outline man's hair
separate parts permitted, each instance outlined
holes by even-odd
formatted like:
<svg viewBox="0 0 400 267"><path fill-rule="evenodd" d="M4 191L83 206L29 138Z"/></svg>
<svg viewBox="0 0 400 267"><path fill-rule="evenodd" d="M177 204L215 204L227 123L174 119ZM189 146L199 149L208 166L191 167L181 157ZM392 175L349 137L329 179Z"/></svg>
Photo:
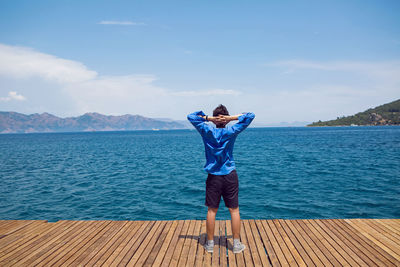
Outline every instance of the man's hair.
<svg viewBox="0 0 400 267"><path fill-rule="evenodd" d="M213 114L214 117L220 115L229 115L229 113L227 109L224 105L220 104L219 106L214 109Z"/></svg>

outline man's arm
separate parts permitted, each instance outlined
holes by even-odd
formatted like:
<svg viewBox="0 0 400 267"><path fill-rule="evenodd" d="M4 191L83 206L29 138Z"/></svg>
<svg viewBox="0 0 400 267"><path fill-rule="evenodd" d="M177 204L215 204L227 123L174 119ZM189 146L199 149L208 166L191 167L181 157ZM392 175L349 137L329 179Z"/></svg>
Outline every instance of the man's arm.
<svg viewBox="0 0 400 267"><path fill-rule="evenodd" d="M204 122L206 122L206 116L203 111L197 111L188 115L187 118L194 127L198 130L200 134L202 134L209 130L210 126Z"/></svg>
<svg viewBox="0 0 400 267"><path fill-rule="evenodd" d="M255 114L250 112L246 113L245 113L232 116L225 116L229 121L236 120L238 120L238 122L231 127L232 130L234 134L238 134L248 127L252 121L255 117Z"/></svg>
<svg viewBox="0 0 400 267"><path fill-rule="evenodd" d="M240 116L244 115L242 114L237 114L239 115L234 115L230 116L232 115L228 116L224 116L228 122L235 120L238 120Z"/></svg>

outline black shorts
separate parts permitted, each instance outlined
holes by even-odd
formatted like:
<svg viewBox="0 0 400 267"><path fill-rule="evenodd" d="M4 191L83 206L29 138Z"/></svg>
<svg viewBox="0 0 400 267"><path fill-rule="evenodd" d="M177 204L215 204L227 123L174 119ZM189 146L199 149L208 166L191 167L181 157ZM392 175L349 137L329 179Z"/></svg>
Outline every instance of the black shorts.
<svg viewBox="0 0 400 267"><path fill-rule="evenodd" d="M206 182L206 196L205 205L212 208L218 208L220 203L221 196L223 197L226 207L231 208L238 208L238 193L239 189L238 176L236 170L232 170L229 174L225 175L216 175L208 174Z"/></svg>

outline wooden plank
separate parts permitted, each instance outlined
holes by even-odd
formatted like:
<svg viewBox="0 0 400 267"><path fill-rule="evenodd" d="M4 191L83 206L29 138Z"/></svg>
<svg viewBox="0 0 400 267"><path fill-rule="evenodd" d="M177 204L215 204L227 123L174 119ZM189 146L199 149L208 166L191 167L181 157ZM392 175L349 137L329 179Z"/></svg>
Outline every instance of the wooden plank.
<svg viewBox="0 0 400 267"><path fill-rule="evenodd" d="M375 250L376 252L375 251L376 256L381 256L388 260L389 261L397 266L398 265L400 266L400 261L399 261L379 245L378 246L379 240L378 242L374 242L373 237L368 237L368 234L363 232L364 230L360 228L355 224L353 223L351 219L344 219L342 220L347 227L349 229L354 233L360 237L360 239L364 240L364 243L368 244L371 248ZM396 265L396 263L399 263L399 264Z"/></svg>
<svg viewBox="0 0 400 267"><path fill-rule="evenodd" d="M1 233L4 234L10 234L24 227L28 226L33 223L38 222L47 222L47 220L14 220L3 229Z"/></svg>
<svg viewBox="0 0 400 267"><path fill-rule="evenodd" d="M274 253L271 253L270 258L273 265L276 264L279 266L288 266L288 263L271 229L268 222L270 220L262 220L259 222L261 222L263 229L268 237ZM273 254L277 261L275 264L271 257Z"/></svg>
<svg viewBox="0 0 400 267"><path fill-rule="evenodd" d="M65 221L63 221L57 224L47 224L47 223L40 227L35 228L34 230L25 236L19 237L17 238L12 235L11 234L10 238L12 242L8 242L1 247L0 254L0 261L2 261L3 260L5 255L11 252L17 252L18 250L26 248L29 244L33 242L41 236L46 234L57 226L57 225L65 223Z"/></svg>
<svg viewBox="0 0 400 267"><path fill-rule="evenodd" d="M333 266L337 266L342 265L332 254L330 250L326 247L329 243L319 234L319 232L314 229L307 220L299 220L298 222L300 226L304 229L305 232L307 232L316 245L322 252ZM348 264L345 262L344 260L345 264Z"/></svg>
<svg viewBox="0 0 400 267"><path fill-rule="evenodd" d="M25 242L35 236L35 232L39 232L44 229L49 227L49 224L42 221L37 221L39 222L29 225L29 227L25 227L19 231L7 235L2 238L0 238L0 250L8 245L9 245L14 242L18 242L22 239L26 240L25 241Z"/></svg>
<svg viewBox="0 0 400 267"><path fill-rule="evenodd" d="M385 223L392 225L393 227L393 228L397 229L397 233L398 232L400 231L400 219L389 219L384 221L387 222Z"/></svg>
<svg viewBox="0 0 400 267"><path fill-rule="evenodd" d="M392 231L374 219L373 219L364 220L364 222L370 226L372 228L373 228L382 235L383 235L390 239L399 246L400 246L400 235L398 235L393 231Z"/></svg>
<svg viewBox="0 0 400 267"><path fill-rule="evenodd" d="M338 232L351 241L353 241L353 246L357 248L357 250L353 249L359 257L363 259L369 266L375 265L380 266L380 264L376 264L373 260L372 258L376 256L367 254L365 248L361 246L359 242L355 240L358 240L358 236L357 235L351 236L353 235L348 235L344 234L346 233L345 229L341 228L337 230L339 231ZM339 225L339 227L343 227L339 219L335 219L337 220L332 220L331 223L334 224ZM379 253L375 253L378 255L379 255Z"/></svg>
<svg viewBox="0 0 400 267"><path fill-rule="evenodd" d="M393 251L393 242L387 238L379 235L379 232L376 231L372 228L367 225L366 225L361 221L357 219L352 219L351 222L353 227L357 228L358 230L368 238L374 242L388 253L398 260L400 260L399 252L394 251L400 249L395 247Z"/></svg>
<svg viewBox="0 0 400 267"><path fill-rule="evenodd" d="M304 238L310 246L313 252L315 252L315 253L324 266L333 266L331 262L329 260L324 254L315 242L315 236L313 239L313 235L311 235L307 229L303 229L302 225L298 222L302 220L293 220L293 223L296 227L299 232Z"/></svg>
<svg viewBox="0 0 400 267"><path fill-rule="evenodd" d="M226 220L225 222L226 226L227 240L228 260L229 267L235 267L237 266L236 262L236 258L234 253L233 252L233 240L232 231L231 220ZM242 264L241 266L244 266L244 260ZM243 258L242 259L243 261Z"/></svg>
<svg viewBox="0 0 400 267"><path fill-rule="evenodd" d="M400 238L400 228L399 230L395 228L396 227L388 223L384 222L384 220L378 219L373 220L377 223L378 223L384 227L391 233L393 233L399 240Z"/></svg>
<svg viewBox="0 0 400 267"><path fill-rule="evenodd" d="M255 220L255 224L257 228L261 238L261 240L267 253L267 256L271 265L274 266L280 266L279 260L278 259L273 248L272 243L264 228L261 220Z"/></svg>
<svg viewBox="0 0 400 267"><path fill-rule="evenodd" d="M82 249L80 249L79 254L77 253L66 262L65 265L75 265L75 266L80 264L83 265L82 262L86 257L92 257L113 237L129 222L125 220L126 221L112 221L110 226L102 235L96 236L97 240L93 240L93 242L87 245Z"/></svg>
<svg viewBox="0 0 400 267"><path fill-rule="evenodd" d="M48 242L45 246L41 246L39 251L28 258L28 257L23 261L19 262L19 264L34 266L39 266L39 264L43 265L50 261L54 257L58 255L66 246L64 245L72 238L80 234L84 227L82 227L83 222L77 221L72 222L76 226L70 230L72 231L65 232L64 235L59 238L53 242ZM91 224L97 224L94 220Z"/></svg>
<svg viewBox="0 0 400 267"><path fill-rule="evenodd" d="M0 261L7 261L9 265L14 265L16 262L25 257L43 245L51 241L54 235L57 235L63 232L68 231L74 226L72 221L65 221L63 224L55 225L43 233L39 233L36 238L32 239L25 243L20 246L13 248L12 252L10 252L6 255L0 258ZM8 248L9 249L12 247Z"/></svg>
<svg viewBox="0 0 400 267"><path fill-rule="evenodd" d="M0 238L1 238L3 233L2 233L1 229L3 229L3 227L9 223L8 221L4 220L0 220Z"/></svg>
<svg viewBox="0 0 400 267"><path fill-rule="evenodd" d="M246 231L245 230L244 221L246 220L241 220L241 226L240 237L241 241L246 247L244 251L240 254L243 254L243 256L246 266L254 266L254 264L250 249L249 243Z"/></svg>
<svg viewBox="0 0 400 267"><path fill-rule="evenodd" d="M105 258L104 256L95 264L98 265L102 265L106 266L117 265L121 261L125 254L137 240L140 236L152 222L148 221L139 221L137 226L133 229L135 230L130 231L126 237L117 247L110 255Z"/></svg>
<svg viewBox="0 0 400 267"><path fill-rule="evenodd" d="M249 220L250 229L254 238L255 243L257 248L257 251L261 261L261 265L264 266L271 266L270 262L269 261L263 245L261 239L260 233L259 233L256 225L254 220Z"/></svg>
<svg viewBox="0 0 400 267"><path fill-rule="evenodd" d="M202 266L203 262L204 251L204 247L206 240L206 220L202 220L201 223L200 233L200 237L197 251L195 261L194 267L198 267Z"/></svg>
<svg viewBox="0 0 400 267"><path fill-rule="evenodd" d="M365 221L361 219L353 219L356 224L363 228L372 236L382 244L389 249L394 257L399 260L400 258L400 246L399 246L394 242L390 239L385 236L382 235L372 227L365 223Z"/></svg>
<svg viewBox="0 0 400 267"><path fill-rule="evenodd" d="M59 236L63 234L63 229L53 228L53 231L48 233L44 236L37 235L37 238L31 242L26 242L28 243L23 244L14 250L12 254L9 254L6 265L5 263L4 266L13 266L18 262L23 261L29 258L33 255L39 250L49 245L47 243L51 243L54 238ZM69 231L73 229L72 222L68 225L65 225L64 231Z"/></svg>
<svg viewBox="0 0 400 267"><path fill-rule="evenodd" d="M137 232L134 237L133 236L120 252L118 256L114 258L115 257L112 257L113 261L110 259L107 260L104 265L107 266L112 265L114 266L121 265L125 266L132 256L137 250L143 241L155 225L156 221L146 221Z"/></svg>
<svg viewBox="0 0 400 267"><path fill-rule="evenodd" d="M6 221L6 223L5 221L1 227L0 225L0 236L2 236L6 234L5 232L10 228L7 226L11 226L17 222L13 221Z"/></svg>
<svg viewBox="0 0 400 267"><path fill-rule="evenodd" d="M94 266L95 264L99 266L103 264L110 256L113 252L117 250L118 248L126 239L131 237L137 230L140 227L141 223L140 221L129 221L125 226L114 238L110 239L108 243L102 249L98 250L96 254L92 257L88 256L81 262L81 265Z"/></svg>
<svg viewBox="0 0 400 267"><path fill-rule="evenodd" d="M275 225L276 228L280 234L285 243L293 258L296 262L298 266L305 266L305 264L299 253L293 243L288 236L286 232L278 219L273 219L272 221Z"/></svg>
<svg viewBox="0 0 400 267"><path fill-rule="evenodd" d="M176 243L175 249L172 256L169 266L177 266L180 255L182 251L182 249L185 239L185 237L187 234L191 220L185 220L181 233L178 237L178 239Z"/></svg>
<svg viewBox="0 0 400 267"><path fill-rule="evenodd" d="M337 231L335 224L333 224L331 219L322 219L318 221L322 223L319 225L325 225L328 233L335 241L341 249L341 254L351 266L362 266L366 264L357 254L353 251L354 247L350 242Z"/></svg>
<svg viewBox="0 0 400 267"><path fill-rule="evenodd" d="M348 225L344 220L340 219L336 219L335 221L337 225L339 225L341 229L339 230L345 235L353 237L349 240L356 246L370 259L374 262L374 263L370 265L385 266L393 266L390 262L375 249L370 245L371 242L361 234L353 228Z"/></svg>
<svg viewBox="0 0 400 267"><path fill-rule="evenodd" d="M6 227L4 227L12 221L9 220L0 220L0 234L2 234L3 229L6 229Z"/></svg>
<svg viewBox="0 0 400 267"><path fill-rule="evenodd" d="M322 266L324 265L314 250L313 245L313 243L309 238L302 230L302 229L297 226L296 220L285 220L285 222L291 230L308 255L311 259L314 265L318 266ZM303 258L305 258L304 255Z"/></svg>
<svg viewBox="0 0 400 267"><path fill-rule="evenodd" d="M258 252L257 247L255 243L254 237L250 228L249 220L243 220L243 224L244 228L243 230L245 233L246 234L248 247L245 249L248 249L252 258L252 259L254 266L261 266L261 260Z"/></svg>
<svg viewBox="0 0 400 267"><path fill-rule="evenodd" d="M10 227L6 227L1 233L0 231L0 247L6 243L8 242L4 240L8 240L10 239L6 237L22 235L21 234L21 233L25 233L30 231L32 231L30 230L40 225L45 223L42 221L24 221L24 223L20 223L20 224L13 222L15 223L11 223Z"/></svg>
<svg viewBox="0 0 400 267"><path fill-rule="evenodd" d="M336 243L336 238L334 234L330 232L328 228L322 223L319 224L316 220L308 220L309 224L309 227L323 244L334 258L334 260L330 259L331 262L335 265L339 265L346 266L350 264L350 263L346 261L345 257L349 257L347 253ZM350 258L350 262L353 263L353 262ZM340 255L342 254L346 256L344 256Z"/></svg>
<svg viewBox="0 0 400 267"><path fill-rule="evenodd" d="M225 220L221 220L220 223L220 229L219 227L220 233L220 266L226 267L227 266L227 247L226 228L226 224Z"/></svg>
<svg viewBox="0 0 400 267"><path fill-rule="evenodd" d="M101 224L97 222L94 225L94 229L91 229L73 240L70 246L64 250L55 258L47 264L52 265L71 266L71 263L81 254L77 252L83 252L100 238L108 231L113 228L113 222L109 220L104 220L106 221L101 221ZM89 224L87 221L85 228L89 228Z"/></svg>
<svg viewBox="0 0 400 267"><path fill-rule="evenodd" d="M129 262L128 262L126 266L143 266L143 265L150 253L165 226L167 222L168 221L158 221L155 223L159 223L159 226L155 225L152 230L148 235L136 252L131 258Z"/></svg>
<svg viewBox="0 0 400 267"><path fill-rule="evenodd" d="M63 261L67 260L66 256L70 251L74 249L75 246L79 245L81 241L83 242L86 238L88 236L92 233L96 233L96 231L99 227L103 227L107 223L103 221L76 221L76 226L74 232L71 232L65 240L61 240L59 244L54 246L54 251L50 250L50 254L47 250L43 257L39 257L35 262L38 266L46 266L53 265L57 262L59 262L58 265L61 265ZM36 262L39 261L39 263Z"/></svg>
<svg viewBox="0 0 400 267"><path fill-rule="evenodd" d="M134 252L132 251L128 251L128 252L120 263L120 265L127 266L134 266L138 261L138 266L140 266L139 261L144 262L149 252L145 248L149 245L151 252L152 245L154 245L155 240L153 237L157 236L161 232L165 225L165 222L159 221L155 221L155 223L145 237L138 246L136 250Z"/></svg>
<svg viewBox="0 0 400 267"><path fill-rule="evenodd" d="M1 227L9 222L11 220L0 220L0 227Z"/></svg>
<svg viewBox="0 0 400 267"><path fill-rule="evenodd" d="M14 223L11 223L11 225L7 226L6 227L4 230L0 231L1 235L8 235L17 233L17 232L33 226L39 223L44 223L48 221L44 220L36 220L38 221L32 220L22 220Z"/></svg>
<svg viewBox="0 0 400 267"><path fill-rule="evenodd" d="M272 232L274 236L276 241L279 245L281 252L282 250L283 255L282 256L281 254L282 260L280 259L282 265L283 260L283 258L285 258L289 265L292 266L298 266L292 255L289 250L281 236L272 220L268 220L266 221Z"/></svg>
<svg viewBox="0 0 400 267"><path fill-rule="evenodd" d="M143 266L152 266L156 258L159 253L161 248L165 241L165 239L173 223L173 221L166 221L166 224L155 244L148 257L144 263Z"/></svg>
<svg viewBox="0 0 400 267"><path fill-rule="evenodd" d="M161 266L161 264L167 251L178 225L178 221L173 221L171 226L165 239L152 265L152 266L156 267L157 266Z"/></svg>
<svg viewBox="0 0 400 267"><path fill-rule="evenodd" d="M8 220L10 221L6 221L0 228L0 233L3 234L11 228L14 227L17 223L18 225L18 220Z"/></svg>
<svg viewBox="0 0 400 267"><path fill-rule="evenodd" d="M397 234L399 234L400 232L400 219L376 219L378 220L384 224L384 225L388 225L392 227Z"/></svg>
<svg viewBox="0 0 400 267"><path fill-rule="evenodd" d="M392 227L391 225L384 223L381 220L377 219L372 219L372 222L378 225L382 228L386 230L389 233L396 237L397 241L398 240L400 239L400 224L396 226Z"/></svg>
<svg viewBox="0 0 400 267"><path fill-rule="evenodd" d="M195 262L197 250L199 249L203 249L202 247L198 248L200 235L202 221L200 220L196 220L196 223L193 234L190 241L190 245L187 263L186 262L186 266L195 266Z"/></svg>
<svg viewBox="0 0 400 267"><path fill-rule="evenodd" d="M161 264L161 266L165 267L169 266L172 259L173 255L174 252L180 236L184 229L184 227L186 223L184 220L179 220L178 223L178 225L173 235L170 243L166 252L163 260Z"/></svg>
<svg viewBox="0 0 400 267"><path fill-rule="evenodd" d="M186 235L181 237L182 238L184 239L183 244L180 255L179 257L177 266L182 267L182 266L186 266L186 263L188 259L189 249L190 249L190 245L194 231L196 223L196 221L192 220L190 220L190 222L188 230Z"/></svg>
<svg viewBox="0 0 400 267"><path fill-rule="evenodd" d="M349 248L353 251L354 251L355 255L365 262L361 264L361 261L360 263L361 265L365 265L365 263L369 266L372 266L376 264L365 254L365 250L358 247L354 244L354 238L350 235L346 235L344 231L341 228L341 224L338 223L338 219L335 220L329 220L328 222L334 227L337 232L337 236L342 236L344 241Z"/></svg>
<svg viewBox="0 0 400 267"><path fill-rule="evenodd" d="M214 240L214 248L213 253L211 258L212 258L211 266L216 267L220 266L219 265L219 256L220 242L219 225L220 221L216 219L215 223Z"/></svg>
<svg viewBox="0 0 400 267"><path fill-rule="evenodd" d="M282 219L278 219L279 222L286 233L288 237L291 241L302 259L302 261L297 261L297 258L296 260L299 265L300 266L304 266L303 264L304 262L305 266L315 266L315 265L308 254L306 252L303 248L302 246L297 239L295 235L295 234L286 223L286 220Z"/></svg>

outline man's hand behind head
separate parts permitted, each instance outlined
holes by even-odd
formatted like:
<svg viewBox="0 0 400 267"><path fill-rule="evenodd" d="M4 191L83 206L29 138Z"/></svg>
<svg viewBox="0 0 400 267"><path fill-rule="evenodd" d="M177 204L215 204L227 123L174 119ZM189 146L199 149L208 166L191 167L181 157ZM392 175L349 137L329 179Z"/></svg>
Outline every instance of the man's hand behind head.
<svg viewBox="0 0 400 267"><path fill-rule="evenodd" d="M228 116L223 115L219 115L215 117L209 117L208 120L213 122L216 126L218 128L224 128L227 123L229 122L228 117Z"/></svg>

